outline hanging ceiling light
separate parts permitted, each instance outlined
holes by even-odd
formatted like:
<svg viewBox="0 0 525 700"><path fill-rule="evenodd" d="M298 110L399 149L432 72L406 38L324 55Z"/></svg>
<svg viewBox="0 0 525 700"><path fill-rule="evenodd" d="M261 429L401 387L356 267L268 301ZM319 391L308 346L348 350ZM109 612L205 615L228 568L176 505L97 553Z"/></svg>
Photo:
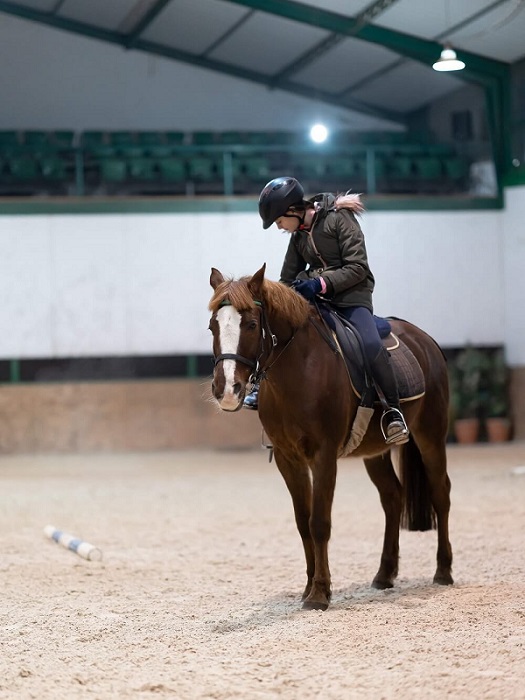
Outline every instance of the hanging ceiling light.
<svg viewBox="0 0 525 700"><path fill-rule="evenodd" d="M439 59L432 66L434 70L442 72L461 70L465 68L465 63L457 58L456 52L448 45L443 48Z"/></svg>

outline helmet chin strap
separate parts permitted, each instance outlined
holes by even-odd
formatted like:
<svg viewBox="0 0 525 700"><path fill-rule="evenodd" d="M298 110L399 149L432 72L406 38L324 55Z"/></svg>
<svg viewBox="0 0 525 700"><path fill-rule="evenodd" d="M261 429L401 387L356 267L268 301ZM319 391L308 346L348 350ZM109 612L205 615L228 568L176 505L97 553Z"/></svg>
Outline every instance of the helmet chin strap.
<svg viewBox="0 0 525 700"><path fill-rule="evenodd" d="M297 212L292 214L288 214L286 213L282 216L285 218L295 218L298 220L299 224L296 230L303 230L306 211L303 211L302 216Z"/></svg>

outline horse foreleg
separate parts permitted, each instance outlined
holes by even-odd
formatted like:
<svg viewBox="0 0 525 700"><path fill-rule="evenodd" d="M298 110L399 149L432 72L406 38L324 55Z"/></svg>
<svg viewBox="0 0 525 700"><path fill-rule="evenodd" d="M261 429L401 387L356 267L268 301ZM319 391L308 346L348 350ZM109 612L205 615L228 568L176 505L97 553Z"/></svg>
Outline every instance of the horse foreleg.
<svg viewBox="0 0 525 700"><path fill-rule="evenodd" d="M313 487L312 498L312 508L310 520L310 532L314 543L315 565L315 571L311 588L303 604L303 609L311 609L326 610L329 604L331 593L331 580L328 557L328 544L331 532L331 516L337 469L336 455L323 455L319 454L313 461L311 465Z"/></svg>
<svg viewBox="0 0 525 700"><path fill-rule="evenodd" d="M403 500L402 487L395 473L389 452L379 456L365 459L365 465L369 476L379 492L380 499L385 515L385 527L383 547L379 569L372 582L373 587L379 589L391 588L398 573L399 553L399 534Z"/></svg>
<svg viewBox="0 0 525 700"><path fill-rule="evenodd" d="M275 447L274 452L276 464L286 484L292 499L297 528L302 540L306 562L307 583L302 596L302 601L308 596L311 590L315 568L314 548L309 525L311 511L312 489L309 466L299 458L285 456L282 451Z"/></svg>

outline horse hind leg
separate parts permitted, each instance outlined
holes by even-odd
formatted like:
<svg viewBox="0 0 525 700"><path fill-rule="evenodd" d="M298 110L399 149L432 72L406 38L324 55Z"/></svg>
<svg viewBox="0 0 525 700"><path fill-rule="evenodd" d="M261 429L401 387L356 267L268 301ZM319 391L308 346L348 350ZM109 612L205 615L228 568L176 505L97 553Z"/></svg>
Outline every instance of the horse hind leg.
<svg viewBox="0 0 525 700"><path fill-rule="evenodd" d="M403 505L403 494L402 487L396 475L389 451L382 455L364 459L365 467L370 478L378 490L382 507L385 514L385 528L383 546L379 569L372 582L372 586L377 589L383 589L392 588L398 573L399 555L399 534L401 517Z"/></svg>
<svg viewBox="0 0 525 700"><path fill-rule="evenodd" d="M452 550L449 538L449 520L451 483L447 471L447 464L445 439L439 444L428 444L423 440L418 441L416 434L415 440L419 450L430 489L430 499L436 515L438 540L437 557L437 566L433 582L442 585L453 585L452 570Z"/></svg>
<svg viewBox="0 0 525 700"><path fill-rule="evenodd" d="M306 562L307 583L302 596L303 602L311 592L315 570L315 559L314 548L309 525L311 513L312 487L309 467L298 458L294 459L287 457L279 448L275 447L274 452L276 464L285 482L292 499L297 528L302 540Z"/></svg>

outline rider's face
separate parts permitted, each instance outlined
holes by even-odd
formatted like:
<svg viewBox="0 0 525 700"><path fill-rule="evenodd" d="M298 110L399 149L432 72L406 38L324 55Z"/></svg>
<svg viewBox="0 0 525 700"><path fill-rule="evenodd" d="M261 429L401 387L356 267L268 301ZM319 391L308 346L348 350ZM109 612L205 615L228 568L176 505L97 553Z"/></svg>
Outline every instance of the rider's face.
<svg viewBox="0 0 525 700"><path fill-rule="evenodd" d="M278 228L285 231L292 233L296 231L300 224L300 219L298 215L290 210L286 211L286 216L282 216L278 218L275 222Z"/></svg>

